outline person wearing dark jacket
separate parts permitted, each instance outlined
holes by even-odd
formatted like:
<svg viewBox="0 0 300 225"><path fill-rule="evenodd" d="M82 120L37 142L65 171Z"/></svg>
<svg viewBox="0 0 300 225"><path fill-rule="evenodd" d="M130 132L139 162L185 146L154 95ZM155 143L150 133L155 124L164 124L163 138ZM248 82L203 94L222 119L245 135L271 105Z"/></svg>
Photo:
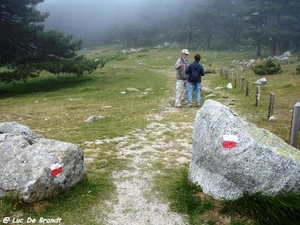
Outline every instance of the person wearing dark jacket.
<svg viewBox="0 0 300 225"><path fill-rule="evenodd" d="M192 102L194 89L196 92L196 106L199 107L200 107L201 99L201 77L205 75L205 72L203 66L199 63L201 59L201 56L198 54L197 53L194 57L195 61L188 66L185 71L186 74L189 74L187 81L188 81L188 99L189 107L192 107Z"/></svg>

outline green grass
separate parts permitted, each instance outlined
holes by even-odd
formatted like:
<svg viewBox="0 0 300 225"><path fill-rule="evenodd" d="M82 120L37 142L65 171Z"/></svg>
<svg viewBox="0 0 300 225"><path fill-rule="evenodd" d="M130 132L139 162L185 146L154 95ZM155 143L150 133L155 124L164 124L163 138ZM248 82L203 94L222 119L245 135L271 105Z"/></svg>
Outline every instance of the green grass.
<svg viewBox="0 0 300 225"><path fill-rule="evenodd" d="M114 55L121 49L111 47L88 49L80 51L92 60L101 57L111 57L104 67L81 77L66 75L56 76L44 73L39 78L30 80L25 83L6 84L0 83L0 121L15 121L27 125L32 129L45 137L77 144L83 148L87 161L87 174L86 178L69 190L52 199L48 199L32 204L22 204L13 197L0 199L0 217L17 215L20 211L23 218L32 217L55 217L60 216L65 224L104 224L103 219L104 213L108 210L105 201L115 201L114 188L112 181L112 172L128 168L128 161L117 157L117 141L110 142L100 145L95 144L95 140L101 140L124 136L137 129L144 129L148 123L147 115L161 111L162 107L173 105L175 92L175 72L173 66L180 53L180 49L144 49L138 53L125 56L118 56ZM230 82L225 79L218 73L221 66L228 68L236 69L236 73L251 82L249 97L245 95L245 91L238 88L215 91L216 96L212 99L225 103L229 101L235 103L229 106L241 116L260 127L268 129L288 143L289 138L291 119L291 110L296 102L300 100L300 75L295 74L296 60L292 58L291 65L281 65L283 73L279 75L271 75L265 76L268 81L267 85L261 87L261 102L259 107L255 106L255 86L253 82L262 77L256 75L250 70L240 71L240 65L231 63L235 58L247 61L253 57L251 52L200 51L203 67L218 72L213 74L207 74L203 79L203 86L213 89L219 86L224 87ZM172 210L183 213L188 215L190 224L217 224L220 213L220 202L199 198L200 190L188 182L187 175L187 168L166 167L163 161L155 163L153 169L161 171L163 175L155 178L154 189L158 191L159 197L169 201ZM254 199L250 197L244 202L237 202L229 203L231 208L235 207L234 212L230 211L229 224L234 225L247 224L247 217L252 221L265 221L266 217L254 213L250 215L237 206L242 206ZM184 106L179 113L166 113L160 123L190 123L194 121L196 110ZM191 134L189 129L182 129L181 133L169 131L164 132L165 140L189 138ZM275 93L275 102L274 115L277 121L271 122L267 120L269 97L270 93ZM104 116L103 120L93 123L83 122L91 115ZM191 49L190 62L197 51ZM130 87L139 89L138 92L126 90ZM259 205L267 202L262 198ZM202 93L203 102L207 93ZM138 65L137 61L143 61L142 65ZM148 137L150 141L156 141L152 138ZM276 208L270 210L276 213ZM244 215L241 219L239 213Z"/></svg>
<svg viewBox="0 0 300 225"><path fill-rule="evenodd" d="M165 175L156 176L155 184L160 184L155 187L160 191L163 192L164 196L171 200L170 204L170 208L175 211L180 213L189 215L189 223L193 225L202 224L203 221L199 220L199 218L205 211L213 208L213 205L208 201L203 201L199 198L195 197L196 193L201 191L201 189L195 185L190 183L188 180L188 173L186 167L176 169L175 171L174 169L168 171Z"/></svg>
<svg viewBox="0 0 300 225"><path fill-rule="evenodd" d="M80 145L83 141L94 140L98 138L109 138L123 135L134 128L144 126L146 123L145 116L149 111L158 106L160 98L165 94L160 84L163 79L161 75L155 72L147 71L147 76L143 76L144 71L130 68L125 70L121 69L115 70L107 67L106 71L102 70L98 73L90 76L76 77L50 77L47 75L36 80L32 80L25 83L21 83L14 86L10 86L8 92L1 96L1 102L2 114L6 116L5 121L17 121L25 124L51 138L57 138L63 141L70 141ZM84 121L91 115L100 115L106 117L100 123L90 124L85 124ZM139 88L140 92L128 91L129 87ZM143 92L148 89L147 94Z"/></svg>
<svg viewBox="0 0 300 225"><path fill-rule="evenodd" d="M165 90L168 84L164 82L164 78L161 74L154 71L130 66L124 68L120 64L117 69L113 64L124 63L118 60L107 64L105 68L100 69L93 74L80 77L63 75L57 77L49 74L43 74L37 79L32 79L25 83L5 84L0 84L1 96L0 95L1 121L15 121L27 125L32 129L45 137L77 144L85 150L85 158L92 160L87 165L87 177L73 188L55 198L33 204L21 204L12 198L1 200L0 215L12 216L15 212L22 211L23 218L32 217L43 217L48 218L59 214L63 219L64 224L85 224L91 217L101 217L101 212L108 211L103 201L113 200L114 187L112 183L111 172L126 168L128 161L118 159L115 143L109 143L99 146L93 144L87 148L86 142L122 136L137 128L141 129L147 124L146 115L154 109L159 110L161 99L165 98L167 94ZM91 115L104 116L104 119L95 123L85 123L84 121ZM93 205L100 208L93 215L90 210ZM138 92L126 90L132 87L140 90Z"/></svg>
<svg viewBox="0 0 300 225"><path fill-rule="evenodd" d="M254 219L257 224L268 225L294 225L299 224L300 214L300 194L284 195L279 195L275 197L269 197L261 195L262 194L248 195L246 192L243 197L234 201L228 201L224 202L224 206L222 211L227 213L234 214L238 213Z"/></svg>

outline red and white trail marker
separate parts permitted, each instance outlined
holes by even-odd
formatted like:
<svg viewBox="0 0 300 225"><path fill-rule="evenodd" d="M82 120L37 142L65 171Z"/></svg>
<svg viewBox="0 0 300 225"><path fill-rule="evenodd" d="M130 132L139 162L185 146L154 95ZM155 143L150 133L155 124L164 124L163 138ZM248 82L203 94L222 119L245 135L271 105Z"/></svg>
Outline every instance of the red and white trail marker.
<svg viewBox="0 0 300 225"><path fill-rule="evenodd" d="M235 135L223 135L223 139L222 146L225 148L230 149L228 148L233 148L237 147L238 137Z"/></svg>
<svg viewBox="0 0 300 225"><path fill-rule="evenodd" d="M63 170L63 166L61 164L57 163L56 163L52 165L51 164L50 171L51 169L51 174L54 178L55 177L61 174Z"/></svg>

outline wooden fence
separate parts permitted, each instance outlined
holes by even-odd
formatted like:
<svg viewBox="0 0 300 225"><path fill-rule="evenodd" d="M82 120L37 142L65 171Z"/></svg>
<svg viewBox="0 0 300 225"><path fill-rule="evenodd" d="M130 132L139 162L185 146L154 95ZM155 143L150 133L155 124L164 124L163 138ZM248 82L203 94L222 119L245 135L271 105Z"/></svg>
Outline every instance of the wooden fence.
<svg viewBox="0 0 300 225"><path fill-rule="evenodd" d="M238 79L240 84L239 87L241 91L244 91L244 87L246 87L245 91L245 95L248 96L250 91L250 82L246 80L245 79L245 78L237 74L236 70L232 69L228 69L223 67L220 68L220 73L228 82L232 83L233 88L237 88L238 83L237 85ZM298 136L300 129L300 102L299 102L295 104L293 111L292 122L290 134L290 143L293 147L297 148L297 144ZM267 119L270 120L274 119L273 115L275 100L275 93L271 93L270 96L269 106ZM261 93L261 87L257 85L256 89L255 100L255 106L259 106L260 105Z"/></svg>

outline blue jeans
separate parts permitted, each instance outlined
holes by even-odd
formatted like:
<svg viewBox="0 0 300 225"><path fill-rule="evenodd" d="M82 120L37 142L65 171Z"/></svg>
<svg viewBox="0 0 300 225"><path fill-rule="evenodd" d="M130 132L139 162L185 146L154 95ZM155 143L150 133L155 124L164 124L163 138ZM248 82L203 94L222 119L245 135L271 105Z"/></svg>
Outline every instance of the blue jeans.
<svg viewBox="0 0 300 225"><path fill-rule="evenodd" d="M191 103L192 103L193 97L193 92L195 89L196 93L196 103L199 104L200 104L201 100L201 83L197 83L189 82L188 85L188 102Z"/></svg>

